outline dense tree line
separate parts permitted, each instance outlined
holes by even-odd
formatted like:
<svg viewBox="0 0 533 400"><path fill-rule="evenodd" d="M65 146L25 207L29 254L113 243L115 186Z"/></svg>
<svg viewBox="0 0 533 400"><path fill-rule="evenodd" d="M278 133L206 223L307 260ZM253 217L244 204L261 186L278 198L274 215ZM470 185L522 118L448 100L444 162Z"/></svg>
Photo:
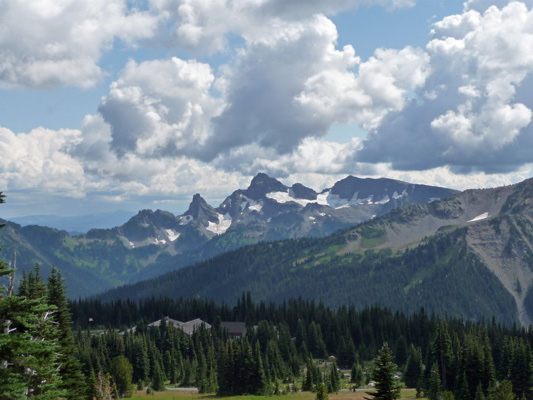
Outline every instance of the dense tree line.
<svg viewBox="0 0 533 400"><path fill-rule="evenodd" d="M189 299L147 299L139 302L121 301L106 303L93 299L73 301L71 306L78 332L79 357L88 376L96 376L99 371L108 372L110 363L117 357L125 356L133 366L132 380L141 387L148 384L159 390L165 381L185 386L196 385L203 391L224 394L260 394L292 389L297 376L302 390L318 390L322 385L330 391L338 391L339 378L336 367L351 369L352 384L359 386L366 382L364 371L369 375L368 362L375 358L386 341L406 387L415 387L434 398L441 398L444 394L459 399L473 399L482 395L488 397L502 381L519 397L531 398L533 383L532 354L533 330L515 326L511 327L491 321L486 323L467 321L457 318L443 319L422 310L409 316L383 307L373 306L357 310L354 306L331 309L322 304L302 299L291 299L280 304L261 302L255 305L249 293L241 296L234 307L205 300ZM177 328L163 324L157 328L147 328L147 324L167 315L172 318L184 321L199 317L213 326L210 330L201 328L190 337ZM249 333L243 341L231 340L221 326L221 321L246 321ZM318 368L317 360L326 358L335 356L335 367L327 371ZM88 325L95 323L108 330L102 335L87 335ZM137 325L136 333L119 334L120 329Z"/></svg>

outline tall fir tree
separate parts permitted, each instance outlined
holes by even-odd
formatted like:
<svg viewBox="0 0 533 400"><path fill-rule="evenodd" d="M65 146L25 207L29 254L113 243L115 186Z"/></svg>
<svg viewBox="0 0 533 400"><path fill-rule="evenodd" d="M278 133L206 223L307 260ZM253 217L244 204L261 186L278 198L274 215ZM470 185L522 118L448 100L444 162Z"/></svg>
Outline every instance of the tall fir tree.
<svg viewBox="0 0 533 400"><path fill-rule="evenodd" d="M53 267L47 283L47 299L48 303L56 308L53 317L58 327L58 342L61 347L58 360L60 365L59 373L62 379L61 388L66 389L66 398L69 400L77 400L83 397L83 394L87 392L87 388L85 384L85 378L82 372L80 363L78 360L71 327L72 323L71 316L64 287L64 280L62 279L61 272Z"/></svg>
<svg viewBox="0 0 533 400"><path fill-rule="evenodd" d="M440 400L443 392L442 387L441 379L441 375L439 370L438 363L435 361L432 366L430 374L430 379L429 379L427 395L428 400Z"/></svg>
<svg viewBox="0 0 533 400"><path fill-rule="evenodd" d="M341 385L341 383L338 370L337 365L335 361L333 361L330 366L329 374L328 379L328 392L331 393L338 393L340 389Z"/></svg>
<svg viewBox="0 0 533 400"><path fill-rule="evenodd" d="M393 362L394 358L387 342L385 343L374 360L374 367L372 373L372 378L375 383L376 392L368 392L366 393L372 397L364 399L371 400L371 399L382 400L391 400L398 399L400 395L400 388L397 379L395 379L395 374L397 370L397 365Z"/></svg>
<svg viewBox="0 0 533 400"><path fill-rule="evenodd" d="M431 343L430 353L430 357L428 365L433 365L434 361L438 364L438 369L440 372L440 378L444 391L449 390L451 387L453 390L453 384L455 376L454 369L454 360L452 348L452 343L448 328L448 325L446 321L438 321L437 328ZM429 374L431 370L429 367L426 372ZM427 376L427 381L429 382L429 376Z"/></svg>
<svg viewBox="0 0 533 400"><path fill-rule="evenodd" d="M412 343L409 350L409 353L404 371L404 381L407 387L411 388L415 388L422 374L422 356L421 349L417 349Z"/></svg>
<svg viewBox="0 0 533 400"><path fill-rule="evenodd" d="M64 390L60 389L61 378L57 372L58 364L57 355L60 348L59 344L53 339L57 337L56 329L50 318L54 308L47 305L43 296L36 299L31 299L25 296L13 296L14 269L10 268L5 260L0 260L0 276L10 275L7 296L3 295L4 289L0 287L0 399L5 400L32 398L36 400L55 400L64 398ZM0 203L4 202L4 196L0 192Z"/></svg>

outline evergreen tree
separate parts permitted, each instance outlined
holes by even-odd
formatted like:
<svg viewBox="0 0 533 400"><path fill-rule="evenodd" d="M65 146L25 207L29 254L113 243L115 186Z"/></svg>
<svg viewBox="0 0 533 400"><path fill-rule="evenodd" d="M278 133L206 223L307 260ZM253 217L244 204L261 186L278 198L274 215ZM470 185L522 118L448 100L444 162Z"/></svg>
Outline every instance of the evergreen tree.
<svg viewBox="0 0 533 400"><path fill-rule="evenodd" d="M435 362L431 369L427 395L428 400L440 400L442 392L442 386L440 376L439 368L437 362Z"/></svg>
<svg viewBox="0 0 533 400"><path fill-rule="evenodd" d="M404 382L408 388L415 388L422 374L422 358L421 349L417 349L414 345L411 344L404 372Z"/></svg>
<svg viewBox="0 0 533 400"><path fill-rule="evenodd" d="M531 351L529 345L523 339L515 340L512 352L511 361L509 371L509 380L511 381L514 393L519 397L526 396L524 397L529 397L533 386L533 369Z"/></svg>
<svg viewBox="0 0 533 400"><path fill-rule="evenodd" d="M400 394L400 389L397 380L395 379L395 375L397 368L393 361L393 355L387 343L385 343L379 352L378 355L374 361L374 367L372 373L372 379L375 383L376 392L367 392L373 399L382 400L389 400L398 399Z"/></svg>
<svg viewBox="0 0 533 400"><path fill-rule="evenodd" d="M302 391L312 391L313 389L313 385L312 366L311 362L312 363L311 359L308 359L306 368L306 372L305 377L302 384Z"/></svg>
<svg viewBox="0 0 533 400"><path fill-rule="evenodd" d="M476 400L485 400L485 398L481 384L479 384L476 390L475 399Z"/></svg>
<svg viewBox="0 0 533 400"><path fill-rule="evenodd" d="M355 384L356 387L359 387L363 385L364 381L364 377L363 370L360 363L356 362L355 364L354 362L351 372L351 377L350 382Z"/></svg>
<svg viewBox="0 0 533 400"><path fill-rule="evenodd" d="M157 391L161 391L165 390L165 385L164 378L161 366L157 361L154 366L154 369L151 386L153 390Z"/></svg>
<svg viewBox="0 0 533 400"><path fill-rule="evenodd" d="M198 364L196 374L196 386L200 393L207 393L209 384L207 377L207 365L202 345L200 343L198 354L199 354L198 359Z"/></svg>
<svg viewBox="0 0 533 400"><path fill-rule="evenodd" d="M328 392L331 393L337 393L340 389L341 384L336 362L334 361L333 361L330 366L329 376L328 383Z"/></svg>
<svg viewBox="0 0 533 400"><path fill-rule="evenodd" d="M516 400L516 396L513 392L512 383L507 380L503 380L496 386L491 387L488 398L490 400Z"/></svg>
<svg viewBox="0 0 533 400"><path fill-rule="evenodd" d="M124 356L119 356L114 358L111 362L109 367L109 371L114 383L118 393L118 397L130 397L133 391L132 379L133 373L133 368L131 364L128 359Z"/></svg>
<svg viewBox="0 0 533 400"><path fill-rule="evenodd" d="M254 368L252 372L251 379L252 394L260 395L264 393L266 386L266 380L262 360L260 346L259 341L256 341L255 352L254 358L255 358Z"/></svg>
<svg viewBox="0 0 533 400"><path fill-rule="evenodd" d="M58 360L60 367L59 372L62 379L61 388L66 389L66 398L69 400L79 400L87 390L85 383L85 378L82 373L80 364L76 356L76 352L71 327L72 322L64 287L64 282L60 272L54 266L48 279L47 288L47 302L56 308L53 317L58 327L58 342L61 348Z"/></svg>
<svg viewBox="0 0 533 400"><path fill-rule="evenodd" d="M9 269L6 260L0 260L0 276L10 275L8 291L5 297L0 297L0 399L21 399L31 397L37 400L54 400L63 397L66 393L60 388L61 378L57 372L57 356L59 349L59 344L53 339L57 336L56 327L52 324L51 313L55 310L47 304L42 296L36 299L30 299L25 296L13 296L14 269ZM0 203L4 202L4 196L0 192ZM5 290L0 287L0 296Z"/></svg>
<svg viewBox="0 0 533 400"><path fill-rule="evenodd" d="M456 388L455 393L455 398L458 400L469 400L472 398L471 396L467 378L466 373L462 372L456 381L457 390Z"/></svg>
<svg viewBox="0 0 533 400"><path fill-rule="evenodd" d="M328 400L329 398L328 392L327 388L325 384L322 383L318 385L317 390L317 394L315 400Z"/></svg>
<svg viewBox="0 0 533 400"><path fill-rule="evenodd" d="M454 371L454 362L451 339L448 328L448 325L446 321L439 321L431 345L430 359L428 365L433 365L434 361L438 364L438 369L440 372L440 378L443 388L445 391L453 387L453 381L455 376ZM429 376L427 376L427 380L429 381ZM428 368L428 374L430 371Z"/></svg>
<svg viewBox="0 0 533 400"><path fill-rule="evenodd" d="M450 391L445 391L442 395L442 400L455 400L455 398L452 392Z"/></svg>

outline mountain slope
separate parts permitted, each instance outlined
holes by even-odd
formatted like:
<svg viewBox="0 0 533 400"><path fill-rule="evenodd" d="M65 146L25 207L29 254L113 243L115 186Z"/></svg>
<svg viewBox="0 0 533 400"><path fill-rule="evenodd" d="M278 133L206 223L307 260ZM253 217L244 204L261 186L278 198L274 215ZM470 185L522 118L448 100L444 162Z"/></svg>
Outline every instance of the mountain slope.
<svg viewBox="0 0 533 400"><path fill-rule="evenodd" d="M243 246L263 241L305 237L323 237L359 222L364 221L400 205L427 201L452 195L454 190L413 184L387 179L363 179L348 177L338 182L334 186L319 193L300 184L289 187L264 174L257 174L247 189L236 190L217 208L212 207L198 193L194 196L188 210L182 215L176 216L166 211L142 210L123 225L110 229L92 229L83 235L69 236L66 232L43 227L22 227L8 222L9 229L0 230L0 246L5 247L7 258L16 251L26 255L18 262L21 268L29 269L36 263L42 264L45 273L54 265L68 275L69 296L89 295L116 286L158 276L165 273Z"/></svg>
<svg viewBox="0 0 533 400"><path fill-rule="evenodd" d="M486 190L469 190L440 201L398 208L385 215L324 239L308 239L259 244L219 256L203 263L174 272L157 279L114 290L106 294L103 298L139 297L157 294L176 297L202 296L230 302L240 291L250 290L256 298L277 301L293 296L319 298L330 306L345 304L365 305L377 302L405 311L412 311L421 306L434 310L473 319L496 317L508 323L518 321L527 325L532 321L533 309L529 304L533 303L533 179L516 185Z"/></svg>

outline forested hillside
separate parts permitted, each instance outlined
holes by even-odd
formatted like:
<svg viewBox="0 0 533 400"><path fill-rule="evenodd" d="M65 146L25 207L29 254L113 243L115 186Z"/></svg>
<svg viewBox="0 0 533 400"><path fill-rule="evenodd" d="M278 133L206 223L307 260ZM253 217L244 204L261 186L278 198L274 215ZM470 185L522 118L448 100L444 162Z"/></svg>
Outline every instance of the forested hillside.
<svg viewBox="0 0 533 400"><path fill-rule="evenodd" d="M447 314L477 320L494 316L500 321L510 324L518 321L517 309L514 300L494 274L487 269L476 256L467 251L466 232L467 228L433 237L420 246L397 253L387 250L339 254L343 244L344 235L339 235L326 240L296 240L280 242L264 243L221 255L203 263L166 275L160 278L117 289L104 295L101 299L124 298L138 299L155 295L178 298L199 296L220 301L232 302L236 293L242 290L250 291L260 300L282 301L294 296L320 300L329 306L354 305L360 307L377 303L410 313L423 306L441 315Z"/></svg>
<svg viewBox="0 0 533 400"><path fill-rule="evenodd" d="M262 243L237 250L155 279L115 289L103 295L102 299L137 298L155 295L175 297L196 296L231 302L236 291L247 290L259 299L281 301L292 296L319 299L329 306L354 305L359 307L378 303L409 313L423 306L441 315L447 314L477 320L495 317L505 323L520 322L528 326L533 317L532 292L533 270L530 263L533 258L533 181L528 180L519 184L495 189L464 191L444 200L396 208L387 214L323 239L304 239Z"/></svg>

